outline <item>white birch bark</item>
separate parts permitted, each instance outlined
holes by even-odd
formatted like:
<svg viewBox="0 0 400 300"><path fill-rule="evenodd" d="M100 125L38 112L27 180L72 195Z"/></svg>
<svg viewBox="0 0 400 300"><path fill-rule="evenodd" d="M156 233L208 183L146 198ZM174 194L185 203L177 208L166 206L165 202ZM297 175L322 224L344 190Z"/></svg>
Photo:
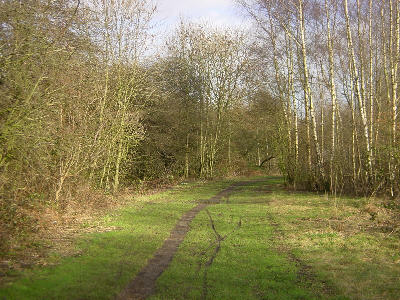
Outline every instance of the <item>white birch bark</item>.
<svg viewBox="0 0 400 300"><path fill-rule="evenodd" d="M363 132L365 143L365 150L367 154L367 181L369 181L369 176L372 175L371 149L370 144L369 131L366 112L365 106L365 102L363 99L361 86L362 86L361 80L359 76L356 63L355 54L352 37L348 9L348 1L344 0L344 7L346 23L346 29L348 49L352 72L354 76L354 91L356 95L358 101L361 118L363 128Z"/></svg>
<svg viewBox="0 0 400 300"><path fill-rule="evenodd" d="M307 54L305 40L305 24L303 6L303 0L299 0L298 13L299 28L300 32L301 42L301 53L303 66L304 86L304 95L307 102L309 106L309 110L311 125L311 131L314 143L314 149L316 154L317 172L319 176L324 177L321 161L321 156L319 143L318 138L314 106L311 89L309 77L309 73L307 59Z"/></svg>
<svg viewBox="0 0 400 300"><path fill-rule="evenodd" d="M331 145L330 168L330 188L332 192L335 185L334 179L335 180L334 168L336 149L336 121L337 101L335 79L334 59L333 46L333 42L331 34L330 14L328 4L328 0L325 0L325 8L327 24L327 41L329 61L329 80L330 84L329 85L331 97L331 107L332 111L331 118Z"/></svg>

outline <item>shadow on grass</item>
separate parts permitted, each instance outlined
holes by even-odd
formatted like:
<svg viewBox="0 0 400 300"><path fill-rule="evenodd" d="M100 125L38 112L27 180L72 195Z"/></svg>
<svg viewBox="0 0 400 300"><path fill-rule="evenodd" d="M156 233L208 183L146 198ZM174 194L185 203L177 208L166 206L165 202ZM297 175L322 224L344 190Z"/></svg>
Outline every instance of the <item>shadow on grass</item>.
<svg viewBox="0 0 400 300"><path fill-rule="evenodd" d="M191 184L146 197L140 197L129 206L114 212L104 218L104 225L115 230L107 232L86 234L77 240L74 246L80 254L74 257L60 257L56 252L52 259L57 265L41 268L27 269L18 274L19 279L0 288L0 299L113 299L121 290L147 262L166 239L179 218L187 211L196 205L199 199L212 196L231 184L231 180L223 182L210 182L202 184L196 184L196 188Z"/></svg>

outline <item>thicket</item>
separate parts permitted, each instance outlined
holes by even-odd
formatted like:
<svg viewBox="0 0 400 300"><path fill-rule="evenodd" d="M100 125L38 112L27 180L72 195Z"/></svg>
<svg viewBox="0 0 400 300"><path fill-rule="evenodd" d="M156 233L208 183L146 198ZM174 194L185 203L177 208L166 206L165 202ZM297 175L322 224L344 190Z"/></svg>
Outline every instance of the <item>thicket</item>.
<svg viewBox="0 0 400 300"><path fill-rule="evenodd" d="M347 192L363 195L381 194L397 197L399 193L398 78L400 11L398 1L346 0L242 0L237 2L255 23L247 33L237 29L218 29L206 24L182 23L158 52L151 45L153 18L156 8L149 0L26 0L0 0L0 214L1 250L7 250L15 237L34 229L32 212L46 206L58 210L90 200L82 196L84 190L113 194L126 187L153 181L165 182L174 178L207 178L239 174L251 166L265 166L273 160L293 187L336 193Z"/></svg>

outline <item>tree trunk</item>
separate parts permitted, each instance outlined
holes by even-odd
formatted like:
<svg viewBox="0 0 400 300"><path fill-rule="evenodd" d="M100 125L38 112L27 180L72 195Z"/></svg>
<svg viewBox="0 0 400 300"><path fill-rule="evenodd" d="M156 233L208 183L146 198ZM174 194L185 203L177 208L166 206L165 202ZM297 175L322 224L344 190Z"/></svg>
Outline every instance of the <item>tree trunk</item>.
<svg viewBox="0 0 400 300"><path fill-rule="evenodd" d="M318 176L318 180L322 179L323 181L324 176L321 161L321 156L319 143L318 138L316 122L314 107L311 90L307 60L307 56L305 40L305 28L304 23L303 4L303 0L299 0L298 14L299 27L301 39L301 49L303 69L304 83L304 91L305 101L309 106L309 112L311 124L311 129L312 135L314 142L314 148L316 155L317 172Z"/></svg>
<svg viewBox="0 0 400 300"><path fill-rule="evenodd" d="M395 11L394 11L392 0L389 1L390 17L390 24L389 51L390 67L391 89L391 136L390 159L390 172L391 192L392 198L394 195L394 188L396 177L396 161L395 157L396 147L396 143L397 135L396 137L397 115L397 78L399 51L399 14L398 1L395 1Z"/></svg>
<svg viewBox="0 0 400 300"><path fill-rule="evenodd" d="M363 127L363 131L365 143L365 148L367 155L367 168L366 182L369 183L369 178L372 174L371 151L368 125L365 107L365 102L362 95L361 83L357 69L352 38L348 11L348 7L347 0L344 0L344 7L346 23L346 28L348 49L351 65L351 70L354 75L354 90L357 97Z"/></svg>
<svg viewBox="0 0 400 300"><path fill-rule="evenodd" d="M186 135L186 139L185 156L185 166L184 177L187 179L189 176L189 134Z"/></svg>
<svg viewBox="0 0 400 300"><path fill-rule="evenodd" d="M330 19L329 9L328 4L328 0L325 0L325 5L327 24L327 42L329 58L329 77L330 83L329 85L331 97L331 107L332 111L331 116L331 145L330 168L330 188L332 193L335 188L336 184L335 179L336 178L335 173L335 168L336 138L336 121L337 101L335 81L334 57L333 50L333 41L331 36Z"/></svg>

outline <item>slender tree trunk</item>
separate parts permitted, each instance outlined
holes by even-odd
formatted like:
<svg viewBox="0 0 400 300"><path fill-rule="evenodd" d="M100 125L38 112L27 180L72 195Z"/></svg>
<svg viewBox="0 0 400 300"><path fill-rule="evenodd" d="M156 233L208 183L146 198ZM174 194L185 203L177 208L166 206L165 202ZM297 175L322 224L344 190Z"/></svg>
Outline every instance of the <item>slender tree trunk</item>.
<svg viewBox="0 0 400 300"><path fill-rule="evenodd" d="M346 28L348 49L352 70L354 77L354 90L357 97L363 127L363 131L365 143L365 148L367 156L367 172L366 181L369 182L369 178L372 173L371 151L368 125L365 107L365 101L363 100L362 89L361 87L362 85L357 69L352 38L348 10L348 1L344 0L344 7L346 23Z"/></svg>
<svg viewBox="0 0 400 300"><path fill-rule="evenodd" d="M275 74L275 79L277 83L278 90L280 101L282 102L282 106L284 114L285 124L285 130L287 135L287 139L289 151L287 159L290 165L290 153L292 149L291 145L290 110L290 98L285 100L285 95L279 69L277 57L278 57L276 46L276 38L271 17L270 18L270 29L269 33L273 50L273 55L272 55Z"/></svg>
<svg viewBox="0 0 400 300"><path fill-rule="evenodd" d="M311 121L312 136L314 141L314 149L316 154L317 166L317 172L320 180L324 178L324 176L321 161L321 156L319 143L318 139L316 121L314 107L309 79L309 74L307 60L307 56L305 40L304 13L303 15L303 0L299 0L298 14L301 40L301 50L303 67L304 85L304 92L306 104L307 102L309 106L310 121Z"/></svg>
<svg viewBox="0 0 400 300"><path fill-rule="evenodd" d="M203 110L204 102L203 98L201 98L200 103L200 144L199 148L200 156L200 177L204 177L205 173L205 152L204 148L205 148L204 134L203 115Z"/></svg>
<svg viewBox="0 0 400 300"><path fill-rule="evenodd" d="M229 129L228 138L228 164L230 170L231 167L231 162L232 164L231 159L231 124L229 120L228 131Z"/></svg>
<svg viewBox="0 0 400 300"><path fill-rule="evenodd" d="M125 98L124 100L120 124L119 129L119 135L118 148L115 166L114 182L113 187L115 193L118 190L119 186L120 168L121 164L124 154L124 137L125 121L126 107L126 103L127 99Z"/></svg>
<svg viewBox="0 0 400 300"><path fill-rule="evenodd" d="M328 0L325 0L325 7L327 23L327 42L329 58L329 79L330 85L329 83L331 98L331 107L332 111L331 116L331 145L330 168L330 188L332 192L336 186L335 179L336 178L334 169L335 169L336 142L336 123L337 101L335 79L334 58L333 47L333 40L331 34L330 16L328 4Z"/></svg>
<svg viewBox="0 0 400 300"><path fill-rule="evenodd" d="M320 125L321 129L321 135L320 139L321 143L321 151L320 149L321 155L321 164L324 165L324 157L323 153L325 152L325 144L324 140L325 134L325 116L324 109L326 104L324 102L324 105L321 105L321 121ZM320 99L322 99L323 96L321 91Z"/></svg>
<svg viewBox="0 0 400 300"><path fill-rule="evenodd" d="M365 63L364 62L364 50L363 33L361 27L361 18L362 20L361 13L360 0L356 0L357 8L357 28L358 46L359 62L360 60L359 69L359 78L360 88L361 98L363 101L366 117L367 123L368 121L367 117L366 100L365 76L364 67Z"/></svg>
<svg viewBox="0 0 400 300"><path fill-rule="evenodd" d="M385 16L385 2L382 2L380 13L381 15L381 19L382 49L384 78L386 95L386 100L383 104L385 108L385 105L390 106L392 102L391 97L391 91L390 86L391 86L389 77L389 73L388 69L390 68L390 64L388 62L388 53L389 55L388 46L390 50L391 45L387 46L387 39L386 30L387 26L391 26L391 21L387 24ZM389 175L389 180L391 181L392 175L392 163L391 153L389 153L388 163ZM391 192L393 192L392 185L390 181ZM390 145L392 145L392 136L390 140ZM389 40L389 45L391 42ZM381 105L382 107L382 102Z"/></svg>
<svg viewBox="0 0 400 300"><path fill-rule="evenodd" d="M372 0L369 0L369 33L368 37L369 53L369 88L370 122L370 130L369 128L370 133L371 155L372 163L374 169L375 154L374 131L374 109L373 86L373 59L372 36Z"/></svg>
<svg viewBox="0 0 400 300"><path fill-rule="evenodd" d="M123 155L123 138L121 138L118 144L118 149L115 166L114 182L113 187L115 193L117 191L119 187L119 183L120 167Z"/></svg>
<svg viewBox="0 0 400 300"><path fill-rule="evenodd" d="M189 176L189 132L186 136L186 140L185 155L185 166L184 177L187 179Z"/></svg>
<svg viewBox="0 0 400 300"><path fill-rule="evenodd" d="M303 74L299 74L300 79L303 86L304 102L304 109L306 132L306 136L305 145L307 156L307 165L306 163L307 169L307 175L309 180L312 180L313 174L312 176L313 170L312 166L311 143L311 135L309 111L308 97L305 96L305 89L304 76L301 75ZM299 48L299 44L297 42L296 44L296 50L298 66L298 69L301 70L303 69L302 63L302 59L301 48Z"/></svg>
<svg viewBox="0 0 400 300"><path fill-rule="evenodd" d="M356 126L354 100L354 77L353 75L351 62L349 59L349 70L350 70L349 74L350 78L349 83L350 81L350 86L348 95L349 99L349 104L351 112L351 116L352 138L351 153L352 167L352 179L354 186L355 190L356 189L357 181L357 177L356 156Z"/></svg>
<svg viewBox="0 0 400 300"><path fill-rule="evenodd" d="M299 150L299 144L298 125L298 121L297 102L295 97L293 79L294 75L294 71L293 56L292 49L291 40L289 37L288 42L288 54L289 58L288 79L288 90L289 98L292 99L293 109L294 126L295 146L294 151L295 149L295 167L297 173L298 160Z"/></svg>
<svg viewBox="0 0 400 300"><path fill-rule="evenodd" d="M110 165L110 160L112 153L112 151L113 137L110 137L110 139L108 142L108 146L106 158L106 162L104 164L102 174L100 180L100 187L105 188L105 182L107 173L109 173Z"/></svg>
<svg viewBox="0 0 400 300"><path fill-rule="evenodd" d="M393 1L391 0L389 2L390 16L390 22L389 53L390 67L391 89L391 136L390 159L390 172L391 192L392 198L394 195L394 188L396 177L396 158L395 160L396 143L397 135L396 137L397 115L397 78L399 51L399 14L398 1L395 1L395 5L393 8Z"/></svg>

